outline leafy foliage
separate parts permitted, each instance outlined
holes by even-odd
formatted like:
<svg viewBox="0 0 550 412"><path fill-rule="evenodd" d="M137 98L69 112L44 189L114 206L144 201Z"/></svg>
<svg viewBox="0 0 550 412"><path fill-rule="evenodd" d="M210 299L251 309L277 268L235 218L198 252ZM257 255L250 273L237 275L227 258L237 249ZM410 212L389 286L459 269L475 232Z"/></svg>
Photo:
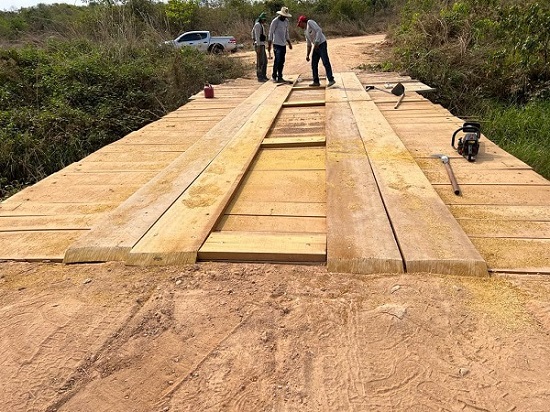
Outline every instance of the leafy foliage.
<svg viewBox="0 0 550 412"><path fill-rule="evenodd" d="M484 124L485 133L503 144L515 154L550 178L550 172L547 166L550 150L548 143L550 131L543 126L537 134L531 127L524 127L527 119L543 118L548 115L546 101L550 96L550 67L549 62L550 30L550 4L529 0L520 1L476 0L447 1L443 0L407 0L403 10L400 25L394 30L393 37L396 45L395 64L415 77L438 88L435 99L463 118L480 118ZM502 130L514 130L507 134ZM530 134L537 136L534 141Z"/></svg>
<svg viewBox="0 0 550 412"><path fill-rule="evenodd" d="M46 176L156 119L181 105L206 82L219 83L228 75L239 76L243 69L236 60L221 56L208 56L191 49L179 50L159 47L107 46L83 40L69 42L51 41L42 47L30 46L0 50L0 162L3 166L0 172L0 183L14 185L31 183ZM4 187L0 196L7 194Z"/></svg>

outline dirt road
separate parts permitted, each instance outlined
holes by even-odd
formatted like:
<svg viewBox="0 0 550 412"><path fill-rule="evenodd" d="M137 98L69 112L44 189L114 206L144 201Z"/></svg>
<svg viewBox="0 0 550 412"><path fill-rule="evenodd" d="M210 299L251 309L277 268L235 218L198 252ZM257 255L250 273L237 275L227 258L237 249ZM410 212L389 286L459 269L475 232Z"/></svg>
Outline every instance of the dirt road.
<svg viewBox="0 0 550 412"><path fill-rule="evenodd" d="M544 277L459 278L422 274L360 276L327 272L323 266L308 266L204 263L182 267L129 268L121 264L73 265L0 262L0 365L0 411L254 411L548 411L550 403L550 282ZM372 61L382 37L330 40L329 47L336 71L350 70ZM289 52L286 73L308 73L303 42Z"/></svg>

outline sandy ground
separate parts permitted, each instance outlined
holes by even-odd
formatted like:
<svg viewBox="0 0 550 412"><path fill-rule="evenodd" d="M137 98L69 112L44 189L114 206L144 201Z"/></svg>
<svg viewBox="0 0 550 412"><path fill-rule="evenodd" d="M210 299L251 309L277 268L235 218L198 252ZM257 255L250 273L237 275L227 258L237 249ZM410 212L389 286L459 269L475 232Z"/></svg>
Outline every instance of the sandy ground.
<svg viewBox="0 0 550 412"><path fill-rule="evenodd" d="M251 411L550 411L550 282L544 277L504 276L480 279L417 274L368 276L328 273L323 266L203 263L191 266L151 268L127 267L118 263L83 265L2 262L0 266L0 389L0 411ZM337 71L350 70L377 57L380 37L330 40L329 48ZM308 73L303 43L289 52L288 73Z"/></svg>

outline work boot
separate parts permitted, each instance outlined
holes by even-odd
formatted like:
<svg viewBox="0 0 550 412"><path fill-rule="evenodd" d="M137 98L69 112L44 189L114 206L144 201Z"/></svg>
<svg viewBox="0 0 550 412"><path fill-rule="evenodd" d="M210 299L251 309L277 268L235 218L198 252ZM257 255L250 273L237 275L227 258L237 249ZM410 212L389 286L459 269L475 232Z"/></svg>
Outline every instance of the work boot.
<svg viewBox="0 0 550 412"><path fill-rule="evenodd" d="M318 82L314 82L310 84L309 83L309 87L320 87L320 83Z"/></svg>
<svg viewBox="0 0 550 412"><path fill-rule="evenodd" d="M335 80L333 79L328 82L326 87L330 87L334 85L335 84Z"/></svg>

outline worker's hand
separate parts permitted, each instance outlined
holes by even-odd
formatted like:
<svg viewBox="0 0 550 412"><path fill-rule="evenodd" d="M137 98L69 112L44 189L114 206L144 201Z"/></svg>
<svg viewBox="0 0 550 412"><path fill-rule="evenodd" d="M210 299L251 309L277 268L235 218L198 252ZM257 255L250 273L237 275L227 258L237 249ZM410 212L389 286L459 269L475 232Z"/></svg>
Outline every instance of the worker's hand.
<svg viewBox="0 0 550 412"><path fill-rule="evenodd" d="M310 57L308 56L306 56L306 61L309 62L310 61Z"/></svg>
<svg viewBox="0 0 550 412"><path fill-rule="evenodd" d="M289 42L288 45L289 45L289 49L292 49L293 48L292 43Z"/></svg>

